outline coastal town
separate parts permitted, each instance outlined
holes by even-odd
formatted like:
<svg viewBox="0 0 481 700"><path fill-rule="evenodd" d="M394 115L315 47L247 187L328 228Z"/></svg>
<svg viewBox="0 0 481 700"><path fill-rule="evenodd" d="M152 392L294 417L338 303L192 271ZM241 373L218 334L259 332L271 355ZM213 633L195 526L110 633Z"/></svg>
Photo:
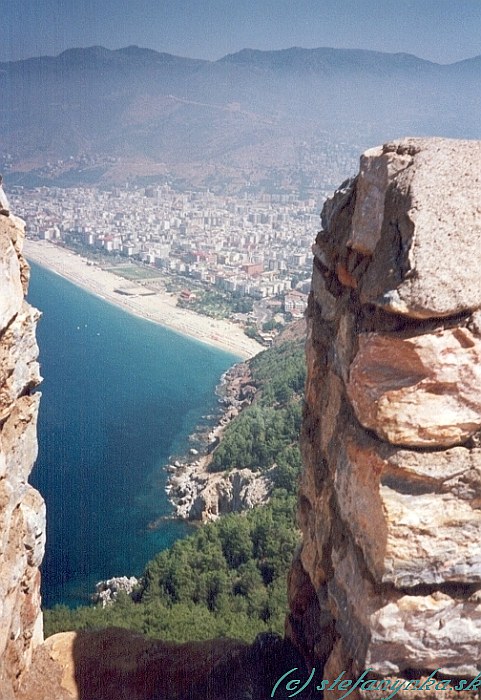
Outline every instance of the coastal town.
<svg viewBox="0 0 481 700"><path fill-rule="evenodd" d="M319 225L320 202L329 193L321 192L318 199L301 199L298 193L222 196L206 190L178 192L168 184L133 188L46 187L32 188L14 187L9 194L13 210L27 222L27 237L33 241L50 241L60 248L68 247L93 262L123 278L116 291L128 296L133 290L132 285L141 283L148 292L167 291L176 298L177 305L216 318L228 319L240 325L254 338L266 343L289 320L302 317L306 306L311 274L310 249Z"/></svg>

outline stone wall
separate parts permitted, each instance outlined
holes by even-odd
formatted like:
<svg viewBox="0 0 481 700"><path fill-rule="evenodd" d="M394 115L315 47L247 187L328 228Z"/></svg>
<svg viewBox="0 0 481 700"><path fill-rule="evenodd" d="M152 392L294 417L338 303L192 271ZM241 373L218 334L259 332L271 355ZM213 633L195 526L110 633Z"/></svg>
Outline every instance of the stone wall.
<svg viewBox="0 0 481 700"><path fill-rule="evenodd" d="M345 669L347 678L355 678L369 666L375 677L425 677L437 668L448 677L476 676L481 652L481 262L481 142L428 139L407 139L365 152L357 178L344 183L322 210L322 228L313 247L314 263L308 319L306 408L302 439L304 466L298 512L304 539L290 573L288 635L316 668L324 667L325 679L334 679Z"/></svg>
<svg viewBox="0 0 481 700"><path fill-rule="evenodd" d="M20 686L30 663L33 649L43 638L40 604L40 577L39 566L43 557L45 530L45 511L43 499L27 482L37 454L36 428L39 394L32 391L41 382L37 360L38 349L35 338L35 328L39 313L24 300L28 285L29 269L22 255L24 223L16 217L0 215L0 694L1 700L9 700Z"/></svg>

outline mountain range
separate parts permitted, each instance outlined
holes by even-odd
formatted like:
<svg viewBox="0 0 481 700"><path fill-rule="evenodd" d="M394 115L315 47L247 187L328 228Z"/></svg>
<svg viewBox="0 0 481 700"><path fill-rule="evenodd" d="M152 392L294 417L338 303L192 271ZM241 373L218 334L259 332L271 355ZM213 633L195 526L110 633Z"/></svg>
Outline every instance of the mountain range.
<svg viewBox="0 0 481 700"><path fill-rule="evenodd" d="M462 138L481 138L481 56L448 65L437 64L403 53L393 54L361 50L291 48L277 51L243 50L214 61L190 59L132 46L114 51L101 47L67 50L57 56L0 63L0 165L9 175L10 181L35 183L94 182L124 182L128 179L153 180L170 176L182 182L222 187L253 183L263 186L284 183L330 187L354 167L358 152L380 142L408 135L435 135Z"/></svg>

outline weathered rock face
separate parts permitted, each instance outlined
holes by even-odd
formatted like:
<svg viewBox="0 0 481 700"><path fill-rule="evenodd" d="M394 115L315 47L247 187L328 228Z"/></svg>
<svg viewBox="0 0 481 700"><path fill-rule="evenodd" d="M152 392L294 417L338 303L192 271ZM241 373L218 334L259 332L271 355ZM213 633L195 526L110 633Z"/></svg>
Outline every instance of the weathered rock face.
<svg viewBox="0 0 481 700"><path fill-rule="evenodd" d="M227 473L210 473L204 469L198 474L197 461L185 467L180 474L171 480L172 488L169 495L173 498L177 517L187 520L199 520L204 522L217 519L221 515L248 510L259 504L267 502L272 485L268 477L253 472L249 469L234 469Z"/></svg>
<svg viewBox="0 0 481 700"><path fill-rule="evenodd" d="M401 444L417 447L429 446L438 447L463 443L481 428L481 340L465 328L453 328L406 338L374 333L366 333L359 336L359 349L351 365L348 387L348 395L358 420L363 426L376 432L379 437L393 444Z"/></svg>
<svg viewBox="0 0 481 700"><path fill-rule="evenodd" d="M314 246L314 272L308 315L306 410L301 441L305 468L301 484L299 514L304 539L290 574L288 635L317 669L325 664L325 679L334 679L343 669L353 679L369 666L378 677L397 676L423 677L437 669L451 677L477 675L481 653L481 322L481 143L435 139L407 139L368 151L362 158L359 177L345 183L323 209L321 230Z"/></svg>
<svg viewBox="0 0 481 700"><path fill-rule="evenodd" d="M23 221L15 217L0 216L0 690L1 700L6 700L18 691L30 663L33 650L43 639L42 620L40 605L40 578L39 567L44 553L45 511L43 499L28 483L28 478L37 454L36 426L39 395L31 392L40 382L35 331L38 312L24 301L28 283L28 267L22 256L24 229Z"/></svg>

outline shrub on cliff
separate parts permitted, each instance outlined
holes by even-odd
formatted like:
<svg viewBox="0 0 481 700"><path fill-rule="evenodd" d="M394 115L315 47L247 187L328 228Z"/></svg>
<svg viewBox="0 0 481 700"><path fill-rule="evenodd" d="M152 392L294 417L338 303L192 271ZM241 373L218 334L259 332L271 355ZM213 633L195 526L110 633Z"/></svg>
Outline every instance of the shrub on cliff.
<svg viewBox="0 0 481 700"><path fill-rule="evenodd" d="M302 414L302 395L305 379L305 366L303 341L290 341L257 355L250 363L252 382L258 390L254 402L240 413L228 426L219 445L214 453L209 469L216 472L237 468L248 468L254 471L266 471L276 464L277 468L272 476L275 485L293 492L296 487L296 482L300 467L300 456L298 443Z"/></svg>

